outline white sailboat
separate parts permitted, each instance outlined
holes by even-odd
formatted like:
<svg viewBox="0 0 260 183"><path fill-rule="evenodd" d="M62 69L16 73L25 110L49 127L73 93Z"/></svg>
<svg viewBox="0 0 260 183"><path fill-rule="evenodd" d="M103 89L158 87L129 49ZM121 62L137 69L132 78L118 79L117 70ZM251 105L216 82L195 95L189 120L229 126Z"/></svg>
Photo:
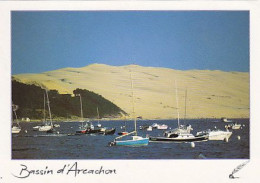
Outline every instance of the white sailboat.
<svg viewBox="0 0 260 183"><path fill-rule="evenodd" d="M12 134L15 134L20 133L21 129L21 127L20 127L16 112L18 109L18 105L16 105L12 104L12 109L14 113L15 117L15 122L13 119L12 122Z"/></svg>
<svg viewBox="0 0 260 183"><path fill-rule="evenodd" d="M134 96L133 87L133 83L131 71L130 72L131 85L132 97L133 114L134 122L134 131L131 132L125 135L122 135L114 139L114 141L109 143L110 146L141 146L148 145L149 141L149 138L145 138L140 136L138 136L137 131L136 117L135 113ZM122 139L123 137L130 136L128 135L133 135L131 139L123 140Z"/></svg>
<svg viewBox="0 0 260 183"><path fill-rule="evenodd" d="M188 124L188 125L185 124L186 118L186 110L187 94L187 89L185 92L185 109L184 120L184 124L179 124L179 121L178 123L178 127L166 132L167 134L171 134L184 133L192 133L190 132L194 129L191 127L192 126ZM176 99L177 101L177 97L176 95ZM167 136L166 133L165 136ZM176 92L177 94L177 91Z"/></svg>
<svg viewBox="0 0 260 183"><path fill-rule="evenodd" d="M50 103L49 101L47 89L45 91L46 93L47 101L46 101L47 103L49 114L50 121L49 122L45 121L45 124L43 126L39 127L39 131L43 131L48 133L52 133L54 129L53 126L51 112L50 107Z"/></svg>
<svg viewBox="0 0 260 183"><path fill-rule="evenodd" d="M35 131L39 131L39 128L43 126L46 122L46 109L45 105L46 107L45 103L46 101L45 97L45 93L43 93L43 100L44 98L43 102L44 106L43 104L43 125L38 125L33 127L34 132Z"/></svg>
<svg viewBox="0 0 260 183"><path fill-rule="evenodd" d="M187 128L183 128L180 124L179 115L178 96L177 91L177 85L175 80L176 92L176 100L177 110L178 124L178 128L176 129L170 130L172 131L167 131L165 132L163 137L150 137L149 140L155 142L189 142L204 141L208 140L208 135L203 135L197 136L197 135L195 136L189 132L191 130Z"/></svg>

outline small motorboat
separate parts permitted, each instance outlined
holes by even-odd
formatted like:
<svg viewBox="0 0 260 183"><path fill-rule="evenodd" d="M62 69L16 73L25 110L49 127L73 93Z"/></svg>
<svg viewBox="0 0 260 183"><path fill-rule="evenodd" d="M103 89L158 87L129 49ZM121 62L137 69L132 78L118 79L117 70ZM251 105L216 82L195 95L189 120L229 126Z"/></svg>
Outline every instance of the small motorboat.
<svg viewBox="0 0 260 183"><path fill-rule="evenodd" d="M153 128L157 128L158 126L158 124L156 123L154 123L150 126Z"/></svg>
<svg viewBox="0 0 260 183"><path fill-rule="evenodd" d="M231 124L225 125L226 130L227 129L231 129L236 130L241 128L241 124L235 123L233 124Z"/></svg>
<svg viewBox="0 0 260 183"><path fill-rule="evenodd" d="M159 126L158 124L157 129L161 130L165 130L168 129L168 126L164 124L160 125Z"/></svg>
<svg viewBox="0 0 260 183"><path fill-rule="evenodd" d="M13 126L12 129L12 134L15 134L20 133L21 129L21 127L19 126Z"/></svg>
<svg viewBox="0 0 260 183"><path fill-rule="evenodd" d="M144 130L150 127L148 126L150 125L142 125L144 126L139 126L140 131L141 130Z"/></svg>
<svg viewBox="0 0 260 183"><path fill-rule="evenodd" d="M147 131L152 131L153 130L152 126L149 126L147 129Z"/></svg>
<svg viewBox="0 0 260 183"><path fill-rule="evenodd" d="M41 126L34 126L33 129L33 131L38 131Z"/></svg>
<svg viewBox="0 0 260 183"><path fill-rule="evenodd" d="M105 135L113 135L115 133L116 129L115 128L109 129L103 128L105 129L100 129L102 130L98 133Z"/></svg>
<svg viewBox="0 0 260 183"><path fill-rule="evenodd" d="M223 122L233 122L233 121L228 119L224 117L222 117L221 120Z"/></svg>
<svg viewBox="0 0 260 183"><path fill-rule="evenodd" d="M197 135L198 136L203 135L201 136L206 135L210 136L209 137L209 140L219 140L224 141L222 140L228 141L232 134L233 133L227 130L225 131L217 129L219 130L212 130L212 132L209 128L208 130L197 132L196 136Z"/></svg>
<svg viewBox="0 0 260 183"><path fill-rule="evenodd" d="M61 126L58 124L54 124L54 128L55 127L57 128Z"/></svg>

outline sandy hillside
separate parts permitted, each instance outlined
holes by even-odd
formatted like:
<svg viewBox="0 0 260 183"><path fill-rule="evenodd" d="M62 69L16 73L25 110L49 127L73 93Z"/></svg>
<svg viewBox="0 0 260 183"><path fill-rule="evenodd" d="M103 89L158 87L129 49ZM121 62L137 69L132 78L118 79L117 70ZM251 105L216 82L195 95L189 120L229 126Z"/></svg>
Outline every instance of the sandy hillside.
<svg viewBox="0 0 260 183"><path fill-rule="evenodd" d="M77 88L87 89L101 95L111 101L130 114L132 114L132 101L130 71L133 79L133 90L136 115L141 116L146 119L155 119L159 118L163 119L176 118L177 116L176 88L175 81L177 85L177 89L180 117L184 117L185 105L185 97L187 105L186 109L188 118L218 118L223 117L234 118L249 117L249 73L241 72L230 72L203 70L193 70L183 71L164 68L144 67L135 65L121 66L111 66L100 64L93 64L88 66L80 68L67 68L36 74L24 74L14 75L15 78L24 83L36 83L45 86L50 89L56 89L61 93L70 93ZM184 96L187 89L187 97Z"/></svg>

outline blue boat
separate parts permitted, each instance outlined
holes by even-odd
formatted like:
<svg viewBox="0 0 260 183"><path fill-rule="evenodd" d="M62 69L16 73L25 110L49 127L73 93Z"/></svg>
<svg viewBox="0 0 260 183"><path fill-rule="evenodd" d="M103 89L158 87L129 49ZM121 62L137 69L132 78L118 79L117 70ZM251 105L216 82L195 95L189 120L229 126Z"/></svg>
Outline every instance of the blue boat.
<svg viewBox="0 0 260 183"><path fill-rule="evenodd" d="M109 143L110 146L143 146L148 145L149 141L149 138L144 138L140 136L137 136L136 130L132 132L125 135L120 136L116 138L115 139L114 141ZM118 139L120 139L127 136L128 136L132 134L136 134L132 136L131 135L132 139L120 140Z"/></svg>
<svg viewBox="0 0 260 183"><path fill-rule="evenodd" d="M149 138L145 137L146 138L137 135L137 130L136 119L135 112L134 107L135 109L134 102L133 85L132 76L130 70L131 85L132 91L132 95L133 113L135 129L134 131L124 135L122 135L114 139L114 141L110 142L109 145L112 146L143 146L148 145L149 141ZM132 139L120 140L118 139L123 139L121 138L131 135L133 134Z"/></svg>

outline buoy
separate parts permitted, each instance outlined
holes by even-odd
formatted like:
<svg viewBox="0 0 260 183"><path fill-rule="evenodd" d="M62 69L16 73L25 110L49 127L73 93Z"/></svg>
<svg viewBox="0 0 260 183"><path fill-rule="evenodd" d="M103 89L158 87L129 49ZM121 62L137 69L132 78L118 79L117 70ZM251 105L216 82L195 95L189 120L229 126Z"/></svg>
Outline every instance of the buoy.
<svg viewBox="0 0 260 183"><path fill-rule="evenodd" d="M195 147L195 143L193 142L191 142L191 147L194 148Z"/></svg>
<svg viewBox="0 0 260 183"><path fill-rule="evenodd" d="M57 131L57 134L59 134L59 131Z"/></svg>
<svg viewBox="0 0 260 183"><path fill-rule="evenodd" d="M230 140L227 138L225 138L224 141L227 142Z"/></svg>
<svg viewBox="0 0 260 183"><path fill-rule="evenodd" d="M243 126L244 127L245 127L244 123Z"/></svg>
<svg viewBox="0 0 260 183"><path fill-rule="evenodd" d="M237 136L238 140L240 140L242 138L239 136Z"/></svg>
<svg viewBox="0 0 260 183"><path fill-rule="evenodd" d="M25 130L25 133L27 133L27 130Z"/></svg>

